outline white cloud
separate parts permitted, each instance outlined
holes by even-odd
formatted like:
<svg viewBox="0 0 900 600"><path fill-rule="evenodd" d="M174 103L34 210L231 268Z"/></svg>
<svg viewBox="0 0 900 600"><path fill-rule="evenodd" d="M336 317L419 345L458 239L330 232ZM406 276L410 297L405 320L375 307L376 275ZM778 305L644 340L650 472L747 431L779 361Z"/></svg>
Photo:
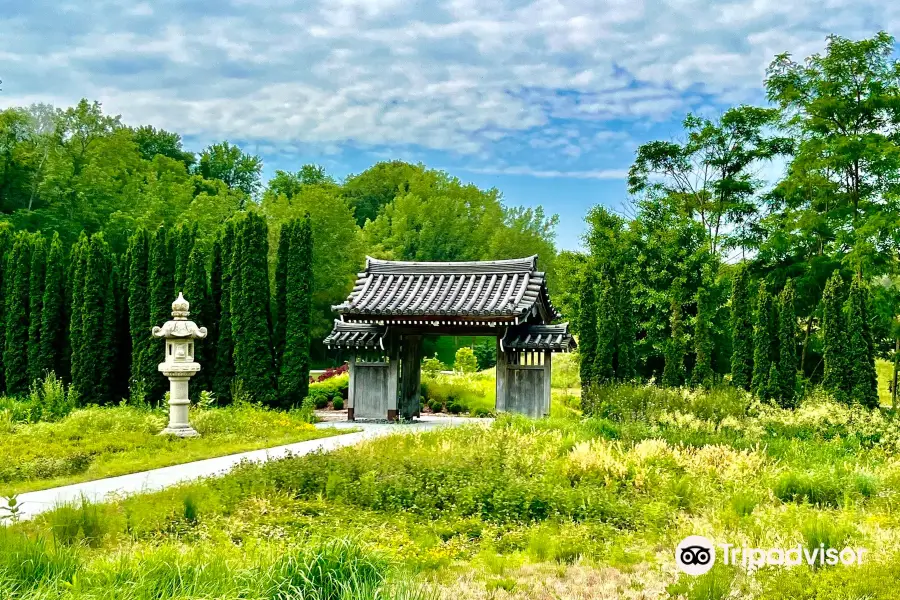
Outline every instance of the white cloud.
<svg viewBox="0 0 900 600"><path fill-rule="evenodd" d="M561 178L582 179L615 180L625 179L627 175L627 169L603 169L579 171L545 170L522 166L505 166L501 167L479 167L465 168L464 170L474 173L494 175L521 175L542 178Z"/></svg>
<svg viewBox="0 0 900 600"><path fill-rule="evenodd" d="M127 122L147 122L203 139L231 138L287 146L294 144L388 148L419 147L481 158L501 154L512 163L564 165L560 170L529 169L537 176L598 177L612 148L623 152L615 164L627 163L636 140L658 124L675 123L689 110L715 110L728 103L762 101L761 80L766 65L777 52L790 51L801 57L822 48L827 32L859 37L900 22L900 5L874 0L831 0L815 5L794 0L756 0L728 3L692 0L446 0L436 3L411 3L400 0L238 0L213 5L195 0L130 3L120 0L68 3L63 13L47 0L18 4L0 16L3 91L0 106L43 100L67 105L82 97L102 100L110 112L121 113ZM601 132L632 131L620 139L602 138Z"/></svg>

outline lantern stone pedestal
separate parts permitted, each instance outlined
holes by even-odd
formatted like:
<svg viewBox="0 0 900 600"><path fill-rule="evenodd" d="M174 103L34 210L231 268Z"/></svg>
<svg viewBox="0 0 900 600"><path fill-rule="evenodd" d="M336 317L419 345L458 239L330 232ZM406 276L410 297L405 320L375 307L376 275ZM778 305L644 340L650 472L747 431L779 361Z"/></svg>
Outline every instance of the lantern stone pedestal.
<svg viewBox="0 0 900 600"><path fill-rule="evenodd" d="M166 339L166 349L165 362L158 364L158 370L170 380L169 423L160 435L175 435L179 437L195 437L200 434L189 425L189 379L201 369L200 363L194 362L194 340L205 338L207 334L207 329L187 320L189 314L189 304L180 292L178 297L172 305L173 320L167 322L161 327L152 327L152 336Z"/></svg>

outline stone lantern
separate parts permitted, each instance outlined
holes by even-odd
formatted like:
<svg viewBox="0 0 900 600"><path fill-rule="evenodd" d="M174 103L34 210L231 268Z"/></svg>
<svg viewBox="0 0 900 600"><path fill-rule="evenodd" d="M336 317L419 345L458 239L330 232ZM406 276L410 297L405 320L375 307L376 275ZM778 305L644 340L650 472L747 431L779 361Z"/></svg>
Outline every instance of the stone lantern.
<svg viewBox="0 0 900 600"><path fill-rule="evenodd" d="M192 321L187 320L189 313L189 302L179 293L178 297L172 305L172 320L165 323L162 327L154 326L152 330L152 336L166 339L165 361L158 365L158 370L170 380L169 417L169 425L160 433L175 435L181 437L194 437L200 435L189 425L188 412L190 403L189 394L189 379L200 370L201 366L194 361L194 340L205 338L208 330L204 327L199 327Z"/></svg>

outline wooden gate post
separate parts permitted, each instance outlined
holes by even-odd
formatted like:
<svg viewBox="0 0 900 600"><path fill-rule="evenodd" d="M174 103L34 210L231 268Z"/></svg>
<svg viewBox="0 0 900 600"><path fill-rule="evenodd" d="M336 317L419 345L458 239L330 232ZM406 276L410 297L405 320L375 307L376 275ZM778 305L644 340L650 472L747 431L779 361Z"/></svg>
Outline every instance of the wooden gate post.
<svg viewBox="0 0 900 600"><path fill-rule="evenodd" d="M496 389L495 412L502 412L506 410L507 403L508 383L508 358L506 353L502 347L501 340L503 333L497 337L497 350L496 377Z"/></svg>
<svg viewBox="0 0 900 600"><path fill-rule="evenodd" d="M401 356L399 411L395 410L394 419L398 412L400 417L406 420L411 420L419 411L421 385L422 335L404 335Z"/></svg>
<svg viewBox="0 0 900 600"><path fill-rule="evenodd" d="M355 378L356 352L353 352L350 357L348 365L349 378L348 387L348 404L347 402L348 421L355 421L354 410L355 384Z"/></svg>
<svg viewBox="0 0 900 600"><path fill-rule="evenodd" d="M388 405L387 418L391 421L396 420L397 416L398 400L398 383L400 372L400 342L397 335L389 335L387 340L388 344L387 356L388 360L388 372L387 383Z"/></svg>

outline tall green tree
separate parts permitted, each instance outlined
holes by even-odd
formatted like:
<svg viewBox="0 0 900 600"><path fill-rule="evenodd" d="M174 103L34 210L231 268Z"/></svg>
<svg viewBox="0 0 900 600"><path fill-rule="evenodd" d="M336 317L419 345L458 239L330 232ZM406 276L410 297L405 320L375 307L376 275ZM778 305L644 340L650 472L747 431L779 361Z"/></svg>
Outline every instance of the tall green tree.
<svg viewBox="0 0 900 600"><path fill-rule="evenodd" d="M151 237L145 228L140 228L130 238L126 257L128 264L128 282L129 330L131 341L131 357L130 384L134 389L147 391L155 378L159 377L156 366L159 360L154 361L153 350L154 346L150 331L152 327L150 297L152 285L148 285L151 280L149 268Z"/></svg>
<svg viewBox="0 0 900 600"><path fill-rule="evenodd" d="M198 173L207 179L217 179L225 183L229 188L239 190L251 198L260 188L260 180L262 169L262 160L257 156L244 153L238 146L230 144L226 142L212 144L201 153L198 165Z"/></svg>
<svg viewBox="0 0 900 600"><path fill-rule="evenodd" d="M593 270L589 267L584 273L580 287L578 321L577 325L578 335L579 370L582 387L586 389L591 384L595 382L594 368L597 349L597 329L596 325L597 311Z"/></svg>
<svg viewBox="0 0 900 600"><path fill-rule="evenodd" d="M272 304L273 338L275 349L276 368L280 368L285 347L286 325L286 303L288 268L293 233L291 229L299 221L295 220L282 225L279 236L275 270L275 293Z"/></svg>
<svg viewBox="0 0 900 600"><path fill-rule="evenodd" d="M616 287L607 273L603 273L598 284L598 292L596 318L597 337L593 375L597 383L607 383L615 380L616 336L618 325L618 317L616 308Z"/></svg>
<svg viewBox="0 0 900 600"><path fill-rule="evenodd" d="M846 403L849 399L848 394L850 387L848 379L849 371L849 358L847 354L848 331L846 327L843 309L846 300L843 288L843 280L839 271L835 270L826 285L823 295L822 325L823 359L824 364L823 387L839 401Z"/></svg>
<svg viewBox="0 0 900 600"><path fill-rule="evenodd" d="M634 164L629 171L628 184L630 193L654 195L672 204L678 211L699 221L705 229L710 252L715 256L725 244L743 245L742 237L746 226L758 212L754 196L762 185L754 173L756 165L790 150L790 141L770 134L778 116L777 110L745 106L730 108L716 121L690 114L685 118L683 125L686 135L684 143L654 141L639 146Z"/></svg>
<svg viewBox="0 0 900 600"><path fill-rule="evenodd" d="M66 353L68 342L68 333L67 329L69 316L66 304L66 272L65 255L59 234L55 234L51 240L47 257L45 273L45 283L42 295L42 302L39 367L41 371L52 371L60 378L68 379Z"/></svg>
<svg viewBox="0 0 900 600"><path fill-rule="evenodd" d="M3 292L5 298L7 287L12 279L14 271L10 271L10 263L7 261L13 245L13 233L9 226L4 227L0 225L0 292ZM5 300L0 300L0 344L5 345L6 333L6 304ZM3 368L3 352L0 352L0 390L5 390L5 368Z"/></svg>
<svg viewBox="0 0 900 600"><path fill-rule="evenodd" d="M851 285L845 309L846 313L848 338L847 346L849 361L848 377L850 401L871 408L877 407L879 403L877 389L877 378L875 366L871 327L869 316L869 298L867 289L856 276Z"/></svg>
<svg viewBox="0 0 900 600"><path fill-rule="evenodd" d="M175 251L174 289L176 296L178 292L183 292L185 284L190 257L197 235L197 228L196 224L191 225L187 224L181 224L174 231L173 243Z"/></svg>
<svg viewBox="0 0 900 600"><path fill-rule="evenodd" d="M130 334L129 283L128 273L130 269L130 262L125 254L120 255L110 254L109 261L111 268L110 278L111 300L110 305L107 309L107 315L112 313L109 325L114 328L112 332L111 359L111 381L110 388L111 400L128 398L130 390L131 360L132 343Z"/></svg>
<svg viewBox="0 0 900 600"><path fill-rule="evenodd" d="M235 373L234 356L234 339L231 315L231 295L235 246L235 226L233 220L228 220L222 228L214 246L213 272L211 277L214 305L219 318L216 331L215 353L215 371L213 375L213 391L220 402L227 403L231 397L231 385Z"/></svg>
<svg viewBox="0 0 900 600"><path fill-rule="evenodd" d="M777 389L773 389L777 402L784 408L792 408L796 406L796 394L798 359L797 353L798 335L797 318L794 303L794 285L792 280L788 280L778 299L778 362L776 367L778 372Z"/></svg>
<svg viewBox="0 0 900 600"><path fill-rule="evenodd" d="M732 385L750 391L753 373L753 319L749 277L746 266L737 269L732 285L731 306L731 321L732 343L731 369Z"/></svg>
<svg viewBox="0 0 900 600"><path fill-rule="evenodd" d="M670 336L666 348L664 369L662 377L662 384L667 387L677 387L685 384L686 374L684 362L685 346L682 306L680 289L676 286L671 301Z"/></svg>
<svg viewBox="0 0 900 600"><path fill-rule="evenodd" d="M761 398L768 398L769 388L769 378L777 348L774 324L774 303L765 281L761 281L759 285L756 303L753 340L754 345L753 364L752 393Z"/></svg>
<svg viewBox="0 0 900 600"><path fill-rule="evenodd" d="M277 400L269 302L268 297L269 286L268 263L268 232L264 217L250 211L245 218L238 223L234 261L235 279L232 283L231 312L234 337L235 375L251 398L266 405L274 405Z"/></svg>
<svg viewBox="0 0 900 600"><path fill-rule="evenodd" d="M635 314L632 287L632 282L618 278L618 287L616 311L618 319L618 328L616 338L617 353L616 368L616 378L620 381L631 381L637 376L636 331Z"/></svg>
<svg viewBox="0 0 900 600"><path fill-rule="evenodd" d="M6 288L6 317L4 357L4 363L6 379L6 393L12 395L26 393L29 386L28 354L29 336L29 311L30 271L32 243L30 235L23 232L17 235L8 259L7 273L9 277Z"/></svg>
<svg viewBox="0 0 900 600"><path fill-rule="evenodd" d="M712 329L712 324L714 309L708 290L703 287L698 290L696 298L697 308L693 340L696 359L691 378L692 385L708 388L714 384L714 375L712 367L713 346Z"/></svg>
<svg viewBox="0 0 900 600"><path fill-rule="evenodd" d="M150 308L150 324L160 326L171 319L172 304L176 296L174 290L174 258L172 237L166 228L160 226L154 234L150 246L149 260ZM145 382L148 395L152 402L162 399L166 388L166 381L161 375L149 376L149 381ZM158 344L153 344L148 346L150 353L148 365L161 362L163 356ZM151 367L146 366L148 373Z"/></svg>
<svg viewBox="0 0 900 600"><path fill-rule="evenodd" d="M91 235L88 245L84 250L86 256L84 282L80 312L82 327L82 341L80 349L80 366L77 379L73 379L73 386L83 394L90 393L89 401L106 404L113 400L113 379L116 342L116 302L113 275L114 266L110 255L110 251L102 233Z"/></svg>
<svg viewBox="0 0 900 600"><path fill-rule="evenodd" d="M310 216L308 214L302 219L298 219L288 229L290 240L285 289L285 337L284 352L279 375L279 389L282 404L286 406L299 405L308 394L312 317L313 261L313 242Z"/></svg>
<svg viewBox="0 0 900 600"><path fill-rule="evenodd" d="M28 320L29 324L27 357L28 361L28 377L30 382L42 378L48 368L41 362L41 335L43 298L45 283L47 254L45 239L38 233L32 239L29 292L29 309Z"/></svg>
<svg viewBox="0 0 900 600"><path fill-rule="evenodd" d="M82 351L84 341L83 330L82 308L84 303L84 286L86 273L89 241L86 233L82 232L72 249L69 270L69 279L71 290L69 297L69 340L70 362L70 375L72 384L83 384L84 380L83 371L85 356ZM76 386L76 390L83 393L88 392Z"/></svg>
<svg viewBox="0 0 900 600"><path fill-rule="evenodd" d="M798 214L790 219L814 238L809 246L821 254L843 254L849 249L846 259L860 275L871 276L889 267L897 252L896 218L897 208L895 201L900 183L900 153L895 150L900 130L900 62L895 57L894 39L882 31L873 38L855 41L834 35L828 37L826 51L796 62L787 52L777 56L767 70L765 85L768 97L780 108L783 120L799 141L787 176L782 184L789 209L796 209Z"/></svg>
<svg viewBox="0 0 900 600"><path fill-rule="evenodd" d="M192 250L188 264L184 289L184 294L190 305L190 318L200 326L205 326L206 320L212 309L210 299L209 282L206 269L207 255L199 245L195 245ZM197 400L201 391L211 391L212 369L209 369L211 356L205 344L206 340L196 340L194 347L194 360L201 364L201 370L192 380L192 396Z"/></svg>

